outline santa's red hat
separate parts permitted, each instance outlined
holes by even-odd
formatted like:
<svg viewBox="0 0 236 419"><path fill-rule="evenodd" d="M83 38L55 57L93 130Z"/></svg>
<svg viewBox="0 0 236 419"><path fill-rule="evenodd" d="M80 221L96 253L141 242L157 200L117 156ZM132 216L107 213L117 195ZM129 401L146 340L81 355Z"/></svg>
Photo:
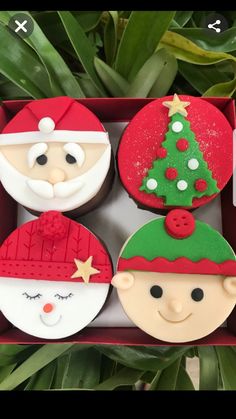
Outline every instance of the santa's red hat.
<svg viewBox="0 0 236 419"><path fill-rule="evenodd" d="M27 104L4 128L0 136L0 146L7 145L12 145L33 143L42 142L59 142L96 143L109 144L109 137L102 124L96 116L88 109L74 99L67 97L56 97L54 98L35 100Z"/></svg>
<svg viewBox="0 0 236 419"><path fill-rule="evenodd" d="M112 276L112 266L109 254L96 236L82 225L69 219L56 211L49 211L42 214L38 219L25 223L14 231L4 242L0 250L0 277L56 281L64 281L98 283L110 283Z"/></svg>

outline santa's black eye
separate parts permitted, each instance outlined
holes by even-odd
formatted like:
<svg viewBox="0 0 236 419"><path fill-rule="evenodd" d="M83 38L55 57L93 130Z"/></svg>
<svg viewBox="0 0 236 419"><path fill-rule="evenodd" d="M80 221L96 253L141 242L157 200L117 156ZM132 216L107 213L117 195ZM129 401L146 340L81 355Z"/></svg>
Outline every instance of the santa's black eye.
<svg viewBox="0 0 236 419"><path fill-rule="evenodd" d="M66 158L67 163L71 164L75 164L77 161L75 157L69 154L68 155L67 153Z"/></svg>
<svg viewBox="0 0 236 419"><path fill-rule="evenodd" d="M41 154L43 155L38 156L36 160L39 165L45 165L47 163L48 159L46 155L45 154Z"/></svg>
<svg viewBox="0 0 236 419"><path fill-rule="evenodd" d="M196 288L192 291L191 296L191 297L194 301L198 302L202 300L204 296L204 293L202 289L200 288Z"/></svg>
<svg viewBox="0 0 236 419"><path fill-rule="evenodd" d="M163 291L161 287L156 285L154 286L152 286L150 290L150 295L151 293L152 297L157 298L161 298L163 293Z"/></svg>

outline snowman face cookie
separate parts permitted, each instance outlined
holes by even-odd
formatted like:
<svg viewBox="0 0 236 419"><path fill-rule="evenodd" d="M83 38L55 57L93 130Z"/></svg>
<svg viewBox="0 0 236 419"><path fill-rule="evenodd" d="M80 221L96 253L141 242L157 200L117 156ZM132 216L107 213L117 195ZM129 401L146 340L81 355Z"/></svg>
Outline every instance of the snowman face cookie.
<svg viewBox="0 0 236 419"><path fill-rule="evenodd" d="M104 246L97 237L82 225L67 218L57 211L50 211L43 214L38 218L22 225L10 234L0 248L0 309L5 317L16 327L29 334L40 338L51 339L58 339L66 337L78 332L90 323L98 314L107 298L112 276L112 266L109 254Z"/></svg>
<svg viewBox="0 0 236 419"><path fill-rule="evenodd" d="M89 211L105 196L109 188L104 186L112 183L111 147L107 133L98 118L89 110L71 98L62 97L57 98L37 100L29 103L9 122L0 135L0 179L7 192L18 202L33 211L42 212L50 210L65 212L77 210L78 214Z"/></svg>
<svg viewBox="0 0 236 419"><path fill-rule="evenodd" d="M7 278L0 278L0 308L4 316L15 326L26 333L40 338L51 339L60 339L71 335L79 331L89 324L96 316L104 304L109 290L109 284L84 283L48 282L50 281Z"/></svg>
<svg viewBox="0 0 236 419"><path fill-rule="evenodd" d="M226 277L218 275L199 275L132 271L130 272L118 273L113 279L112 283L117 289L120 301L128 317L141 329L152 336L158 339L169 342L184 342L193 341L201 338L209 334L222 324L232 311L236 302L236 278Z"/></svg>

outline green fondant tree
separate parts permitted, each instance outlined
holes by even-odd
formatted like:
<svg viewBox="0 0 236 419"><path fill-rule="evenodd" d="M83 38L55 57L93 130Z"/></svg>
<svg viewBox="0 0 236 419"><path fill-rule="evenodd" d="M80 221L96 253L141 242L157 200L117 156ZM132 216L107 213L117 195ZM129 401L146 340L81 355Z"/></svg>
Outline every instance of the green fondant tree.
<svg viewBox="0 0 236 419"><path fill-rule="evenodd" d="M192 206L192 202L193 198L199 198L203 196L210 196L219 192L216 180L212 178L212 173L203 157L203 153L200 151L198 142L193 131L191 130L190 123L186 118L187 114L186 107L191 103L181 101L175 93L173 101L163 102L163 105L169 108L169 115L171 118L165 138L161 146L157 151L157 158L153 163L152 167L143 179L140 190L150 194L154 194L158 197L162 197L166 206Z"/></svg>

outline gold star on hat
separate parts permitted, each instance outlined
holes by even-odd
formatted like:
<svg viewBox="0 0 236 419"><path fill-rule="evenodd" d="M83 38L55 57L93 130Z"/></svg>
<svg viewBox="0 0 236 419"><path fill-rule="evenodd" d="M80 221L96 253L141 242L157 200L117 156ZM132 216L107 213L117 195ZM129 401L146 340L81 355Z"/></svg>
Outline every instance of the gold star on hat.
<svg viewBox="0 0 236 419"><path fill-rule="evenodd" d="M190 105L190 102L185 102L180 100L177 94L174 94L174 96L173 101L164 101L163 104L165 106L170 109L169 110L168 116L172 117L175 113L179 113L185 117L186 117L188 113L186 109L185 108Z"/></svg>
<svg viewBox="0 0 236 419"><path fill-rule="evenodd" d="M85 283L89 283L90 277L90 276L101 272L92 266L92 262L93 256L90 256L85 262L81 261L78 259L74 259L74 261L77 267L77 271L70 277L73 278L77 278L82 277Z"/></svg>

